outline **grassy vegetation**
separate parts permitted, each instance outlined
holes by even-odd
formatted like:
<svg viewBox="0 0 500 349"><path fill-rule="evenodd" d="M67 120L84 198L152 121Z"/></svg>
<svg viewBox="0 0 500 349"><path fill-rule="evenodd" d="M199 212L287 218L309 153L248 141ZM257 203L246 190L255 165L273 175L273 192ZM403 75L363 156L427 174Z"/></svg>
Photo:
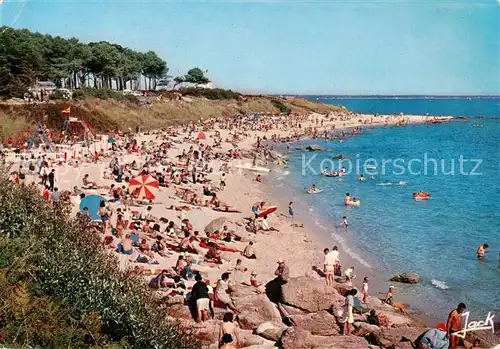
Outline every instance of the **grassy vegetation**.
<svg viewBox="0 0 500 349"><path fill-rule="evenodd" d="M139 100L137 96L131 95L125 95L119 91L115 91L110 89L101 89L85 88L74 91L73 98L77 100L83 100L91 97L103 100L113 100L125 102L130 102L138 104Z"/></svg>
<svg viewBox="0 0 500 349"><path fill-rule="evenodd" d="M87 230L78 220L71 220L63 215L54 215L52 209L43 201L35 188L11 184L2 174L0 180L0 266L0 344L10 347L73 348L121 348L194 349L199 347L197 342L177 332L175 326L166 321L166 310L158 307L140 281L129 276L118 270L115 258L104 251L97 233Z"/></svg>
<svg viewBox="0 0 500 349"><path fill-rule="evenodd" d="M229 90L191 89L183 90L183 94L198 93L199 97L189 96L189 100L169 100L165 98L160 101L154 100L144 105L137 103L137 97L124 95L110 90L100 90L90 89L77 93L78 100L69 101L55 101L51 103L30 105L26 104L13 105L0 102L0 135L3 140L22 130L29 130L36 120L44 123L56 133L61 130L64 118L61 111L71 105L72 115L88 122L95 131L102 132L117 130L127 131L139 126L143 129L150 129L205 119L232 116L239 114L247 115L254 113L270 113L274 114L285 113L308 114L313 112L326 113L331 111L346 112L341 108L312 102L300 99L286 99L274 97L241 95Z"/></svg>
<svg viewBox="0 0 500 349"><path fill-rule="evenodd" d="M280 113L289 114L290 114L291 110L291 109L282 102L281 101L276 99L272 99L271 102L280 112Z"/></svg>
<svg viewBox="0 0 500 349"><path fill-rule="evenodd" d="M179 92L186 96L200 97L205 98L212 100L226 100L237 99L242 95L231 90L222 89L218 89L196 88L185 88L180 90Z"/></svg>

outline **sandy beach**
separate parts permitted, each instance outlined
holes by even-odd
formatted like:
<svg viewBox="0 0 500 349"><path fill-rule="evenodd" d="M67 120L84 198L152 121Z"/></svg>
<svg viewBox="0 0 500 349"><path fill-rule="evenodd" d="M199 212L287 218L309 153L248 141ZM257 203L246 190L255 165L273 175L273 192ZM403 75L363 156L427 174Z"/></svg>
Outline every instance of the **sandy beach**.
<svg viewBox="0 0 500 349"><path fill-rule="evenodd" d="M230 272L230 285L250 285L252 275L261 286L255 288L255 292L264 292L263 286L274 278L278 261L284 261L289 270L289 278L307 277L313 283L324 283L323 270L324 248L332 249L333 242L318 237L312 227L290 217L288 210L288 197L272 197L273 189L266 184L266 172L255 170L261 168L277 171L285 166L287 160L272 149L272 141L292 141L305 137L323 137L325 133L353 128L428 122L430 118L421 116L371 116L346 113L337 115L314 114L302 116L262 116L258 121L222 119L128 135L101 136L88 149L77 143L62 149L58 154L44 154L50 170L55 169L55 186L60 191L77 191L71 197L74 215L80 212L81 191L85 196L100 195L105 198L109 214L108 227L102 236L105 247L111 254L115 254L120 268L141 276L146 285L163 270L180 277L182 286L177 281L152 291L155 297L173 298L179 295L185 296L194 284L194 274L199 273L205 282L214 288L223 273ZM137 193L128 192L126 180L136 178L140 173L162 179L166 184L158 189L150 201ZM398 314L397 309L381 302L375 294L381 288L379 284L370 294L367 305L389 317L392 324L412 324L414 320ZM339 260L345 271L348 266L355 265L359 277L353 282L338 282L343 287L354 287L361 291L363 275L372 278L374 271L360 265L339 246ZM265 200L264 209L276 205L278 210L268 216L266 224L271 229L252 231L252 205ZM128 234L137 236L130 254L117 253ZM13 181L19 174L20 155L7 155L7 161L14 160ZM253 243L256 259L245 258L242 254L249 242ZM110 161L117 161L123 182L118 182L110 167ZM189 261L190 269L186 275L179 269L179 256ZM218 255L207 258L208 242L216 243ZM39 174L27 173L25 183L39 182ZM121 228L117 227L117 218L120 214L130 223ZM99 189L89 189L90 184L84 185L84 177L87 173L89 182L95 182ZM185 242L193 252L181 252L178 247ZM163 244L160 252L154 248L159 235ZM230 238L224 241L223 226L228 228ZM98 207L91 207L90 214L102 214ZM216 192L216 202L204 192ZM166 221L173 222L174 228L166 230ZM193 182L193 165L196 169L197 184ZM33 162L43 153L33 152ZM217 219L213 229L207 229L207 225ZM210 320L211 327L218 324L217 320ZM92 223L101 224L101 218ZM240 265L235 262L239 259L243 260ZM183 261L180 268L187 268ZM123 192L115 190L123 186ZM262 181L255 180L259 174ZM207 182L199 183L200 178ZM189 194L183 195L185 189Z"/></svg>

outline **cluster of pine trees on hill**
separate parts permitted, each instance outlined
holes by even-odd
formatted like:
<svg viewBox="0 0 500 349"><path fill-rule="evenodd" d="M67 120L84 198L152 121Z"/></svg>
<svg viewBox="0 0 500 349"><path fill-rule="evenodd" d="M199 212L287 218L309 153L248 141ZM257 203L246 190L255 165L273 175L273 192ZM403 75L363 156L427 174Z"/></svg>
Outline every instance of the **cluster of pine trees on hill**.
<svg viewBox="0 0 500 349"><path fill-rule="evenodd" d="M20 96L37 81L52 81L59 87L73 88L85 87L126 89L136 89L140 78L144 76L146 88L154 90L157 79L166 75L168 71L167 63L154 52L150 51L144 53L104 41L85 44L75 38L67 39L55 36L33 33L25 29L19 30L0 28L0 57L0 95L15 96Z"/></svg>

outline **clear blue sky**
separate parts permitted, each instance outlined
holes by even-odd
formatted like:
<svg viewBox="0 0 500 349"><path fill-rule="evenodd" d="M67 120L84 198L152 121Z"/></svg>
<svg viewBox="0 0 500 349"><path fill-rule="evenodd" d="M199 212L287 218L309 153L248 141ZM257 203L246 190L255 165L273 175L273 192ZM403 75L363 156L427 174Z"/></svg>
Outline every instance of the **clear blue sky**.
<svg viewBox="0 0 500 349"><path fill-rule="evenodd" d="M198 66L209 71L209 76L217 86L248 92L316 94L500 94L500 6L498 0L452 1L377 1L334 0L314 1L126 1L54 1L28 0L13 28L26 28L48 34L79 38L83 42L107 40L142 51L153 50L167 61L171 75L183 74L191 67ZM19 9L23 0L4 0L1 10L1 23L8 26Z"/></svg>

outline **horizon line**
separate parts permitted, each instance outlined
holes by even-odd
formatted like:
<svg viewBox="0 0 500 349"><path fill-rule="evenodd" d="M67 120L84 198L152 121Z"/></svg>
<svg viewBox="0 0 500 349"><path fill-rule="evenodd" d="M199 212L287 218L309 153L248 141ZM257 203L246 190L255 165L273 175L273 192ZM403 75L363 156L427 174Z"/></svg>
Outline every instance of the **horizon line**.
<svg viewBox="0 0 500 349"><path fill-rule="evenodd" d="M310 96L319 97L493 97L500 98L500 94L289 94L279 93L277 94L270 94L276 96L303 96L312 97Z"/></svg>

